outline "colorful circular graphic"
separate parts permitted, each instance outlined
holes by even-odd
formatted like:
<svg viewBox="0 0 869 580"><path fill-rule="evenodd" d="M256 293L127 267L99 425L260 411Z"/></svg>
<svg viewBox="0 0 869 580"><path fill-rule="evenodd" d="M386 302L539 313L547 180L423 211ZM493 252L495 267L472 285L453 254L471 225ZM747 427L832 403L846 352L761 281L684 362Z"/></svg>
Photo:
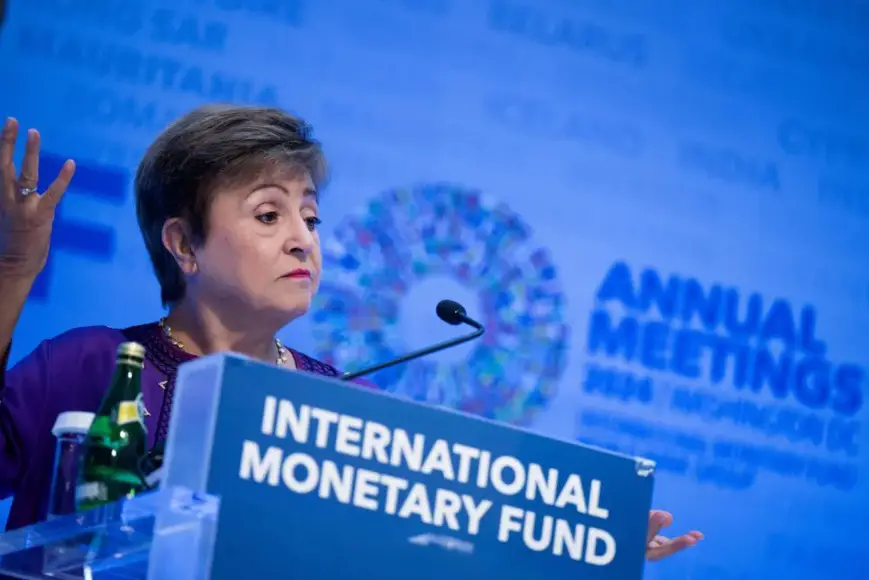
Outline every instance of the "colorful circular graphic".
<svg viewBox="0 0 869 580"><path fill-rule="evenodd" d="M408 352L398 328L401 301L413 285L431 275L448 275L478 292L482 313L473 312L487 328L464 364L450 364L423 358L379 372L371 378L382 388L416 399L511 423L525 424L552 399L566 362L569 330L564 321L565 302L547 251L530 244L531 229L505 205L495 203L476 191L446 184L434 184L411 189L394 189L373 200L362 212L339 224L333 238L323 241L323 264L325 277L314 305L314 336L318 357L340 368L354 368L386 360Z"/></svg>

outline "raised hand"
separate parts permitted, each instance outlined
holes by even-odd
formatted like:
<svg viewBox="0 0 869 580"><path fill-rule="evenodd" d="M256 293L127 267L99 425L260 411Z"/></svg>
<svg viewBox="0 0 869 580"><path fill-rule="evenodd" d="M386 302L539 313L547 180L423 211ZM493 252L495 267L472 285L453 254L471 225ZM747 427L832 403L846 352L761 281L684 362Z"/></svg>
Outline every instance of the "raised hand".
<svg viewBox="0 0 869 580"><path fill-rule="evenodd" d="M647 534L647 543L646 558L650 561L655 561L663 559L694 545L704 537L700 531L693 531L672 539L659 535L661 529L672 524L673 516L668 511L652 510L649 516L649 524Z"/></svg>
<svg viewBox="0 0 869 580"><path fill-rule="evenodd" d="M5 123L0 140L0 275L27 278L35 278L45 265L48 254L51 230L57 204L69 185L75 171L75 163L70 160L66 161L50 186L40 194L39 189L39 162L40 134L32 128L27 132L25 154L19 175L12 160L19 129L18 121L10 117Z"/></svg>

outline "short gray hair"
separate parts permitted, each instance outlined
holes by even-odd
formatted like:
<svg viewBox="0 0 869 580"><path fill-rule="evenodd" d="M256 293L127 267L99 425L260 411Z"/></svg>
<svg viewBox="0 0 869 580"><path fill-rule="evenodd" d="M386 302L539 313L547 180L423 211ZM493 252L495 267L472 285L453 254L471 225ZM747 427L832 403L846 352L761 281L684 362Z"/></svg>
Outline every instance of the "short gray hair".
<svg viewBox="0 0 869 580"><path fill-rule="evenodd" d="M181 270L162 242L162 231L165 221L171 218L183 218L188 224L197 243L203 241L207 235L207 218L213 195L218 187L254 179L269 168L307 172L319 189L327 179L327 163L320 144L311 137L311 127L302 120L279 109L262 107L209 105L195 109L170 125L149 147L138 167L135 183L136 210L140 229L161 289L161 299L164 306L175 303L184 297L185 283Z"/></svg>

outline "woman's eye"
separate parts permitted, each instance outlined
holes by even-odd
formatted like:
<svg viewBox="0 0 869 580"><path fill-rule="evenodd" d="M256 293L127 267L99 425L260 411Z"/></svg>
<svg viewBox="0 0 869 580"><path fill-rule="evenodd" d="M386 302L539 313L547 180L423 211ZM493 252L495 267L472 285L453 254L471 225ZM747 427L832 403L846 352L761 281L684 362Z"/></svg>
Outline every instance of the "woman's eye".
<svg viewBox="0 0 869 580"><path fill-rule="evenodd" d="M274 211L270 211L272 212L267 212L257 215L256 219L265 224L270 225L276 222L278 218L278 213Z"/></svg>
<svg viewBox="0 0 869 580"><path fill-rule="evenodd" d="M307 226L310 231L314 231L322 222L321 218L315 217L310 217L305 219Z"/></svg>

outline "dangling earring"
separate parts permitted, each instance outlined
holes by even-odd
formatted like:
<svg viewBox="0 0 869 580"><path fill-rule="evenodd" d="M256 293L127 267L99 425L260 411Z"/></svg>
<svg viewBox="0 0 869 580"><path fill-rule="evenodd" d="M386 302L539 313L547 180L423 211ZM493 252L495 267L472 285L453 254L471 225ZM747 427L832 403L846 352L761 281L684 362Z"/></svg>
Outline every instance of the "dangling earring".
<svg viewBox="0 0 869 580"><path fill-rule="evenodd" d="M192 269L191 273L194 274L197 272L198 268L198 264L195 262L194 261L192 265Z"/></svg>

